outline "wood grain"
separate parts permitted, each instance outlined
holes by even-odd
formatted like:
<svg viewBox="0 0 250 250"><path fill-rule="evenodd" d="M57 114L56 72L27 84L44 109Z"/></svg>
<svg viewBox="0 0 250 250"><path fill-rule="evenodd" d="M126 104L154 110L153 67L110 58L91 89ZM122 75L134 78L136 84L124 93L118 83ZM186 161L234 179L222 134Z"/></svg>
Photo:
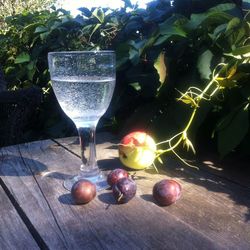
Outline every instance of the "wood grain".
<svg viewBox="0 0 250 250"><path fill-rule="evenodd" d="M41 240L40 244L46 248L48 241L50 247L54 249L58 248L61 249L66 249L64 240L56 223L50 208L50 205L44 196L40 186L38 184L36 176L48 170L47 166L38 160L36 154L34 158L27 158L21 154L21 148L29 148L29 145L22 145L20 146L14 146L1 149L0 153L1 157L0 162L0 170L1 178L11 194L15 199L18 206L23 208L22 209L29 219L30 223L39 235L41 235ZM36 144L34 148L36 151L38 146L41 152L51 144L49 140ZM58 183L59 186L61 183Z"/></svg>
<svg viewBox="0 0 250 250"><path fill-rule="evenodd" d="M224 249L223 245L216 243L212 239L162 208L142 198L143 191L139 185L138 194L129 204L116 205L110 191L106 190L98 194L97 198L89 204L80 206L74 205L70 194L62 186L63 179L76 172L80 164L80 158L50 140L46 141L30 143L1 149L0 154L1 167L0 174L3 181L11 194L27 216L30 222L43 241L44 246L50 249L169 249ZM112 165L114 159L104 161L103 167Z"/></svg>
<svg viewBox="0 0 250 250"><path fill-rule="evenodd" d="M218 242L227 248L234 249L250 249L250 189L246 186L238 185L236 181L224 175L218 175L203 166L198 170L192 169L171 158L164 159L165 164L160 169L160 174L157 174L154 170L136 171L136 181L139 187L140 192L140 197L145 200L150 204L154 203L152 196L152 187L158 181L164 178L172 178L180 182L183 188L181 199L174 205L164 208L165 210L183 221L197 230ZM99 144L97 151L103 158L107 149L108 151L107 159L110 158L109 164L104 166L104 169L115 168L121 166L117 156L117 147L113 145L117 142L114 137L106 135L100 138L107 138L107 142ZM79 148L76 142L76 138L66 138L57 140L57 142L74 153L79 155ZM98 162L102 163L101 158Z"/></svg>
<svg viewBox="0 0 250 250"><path fill-rule="evenodd" d="M16 210L5 193L2 187L0 185L0 214L1 212L0 221L0 249L34 249L39 249L39 248L26 226L22 220L19 216Z"/></svg>

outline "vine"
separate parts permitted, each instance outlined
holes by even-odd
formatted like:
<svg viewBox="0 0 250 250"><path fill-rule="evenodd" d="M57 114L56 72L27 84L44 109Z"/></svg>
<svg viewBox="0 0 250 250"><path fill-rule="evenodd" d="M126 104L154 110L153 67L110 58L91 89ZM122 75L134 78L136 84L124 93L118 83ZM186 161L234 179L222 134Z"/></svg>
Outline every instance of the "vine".
<svg viewBox="0 0 250 250"><path fill-rule="evenodd" d="M220 81L231 78L235 75L237 67L236 64L229 68L229 64L221 63L216 66L214 70L210 81L203 90L193 86L189 87L187 91L184 93L177 91L181 93L181 97L176 100L181 101L186 104L190 104L193 110L187 123L184 129L180 132L176 134L168 140L162 141L156 144L158 146L164 144L168 144L168 148L164 149L158 149L156 152L156 158L162 163L160 156L170 151L176 155L182 162L191 167L198 168L195 166L190 164L184 159L176 153L175 149L182 143L187 149L188 151L190 147L194 154L196 153L195 149L192 142L188 137L188 132L194 120L201 102L203 100L210 101L213 96L220 90L224 89L224 87L220 85ZM219 73L227 71L227 75L223 77ZM222 67L217 74L216 72L218 67ZM245 62L249 62L249 59L246 59ZM247 103L247 108L249 107L249 103ZM158 173L156 166L154 166ZM173 145L171 144L176 141Z"/></svg>

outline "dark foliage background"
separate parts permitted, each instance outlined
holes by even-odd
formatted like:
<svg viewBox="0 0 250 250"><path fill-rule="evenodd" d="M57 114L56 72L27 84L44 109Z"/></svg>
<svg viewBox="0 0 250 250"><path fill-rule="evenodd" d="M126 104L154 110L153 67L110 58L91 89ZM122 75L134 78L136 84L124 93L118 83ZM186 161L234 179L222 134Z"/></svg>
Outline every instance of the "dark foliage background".
<svg viewBox="0 0 250 250"><path fill-rule="evenodd" d="M144 129L154 136L158 142L164 140L183 130L190 116L192 109L188 102L178 102L179 91L185 92L191 85L204 90L217 64L222 63L228 65L227 70L218 82L221 91L210 100L202 103L190 129L190 137L197 149L207 146L217 149L222 157L233 151L243 155L249 154L250 145L249 114L250 91L249 78L250 71L249 56L250 50L249 27L249 11L250 1L182 0L175 0L172 7L169 1L159 0L151 2L145 10L132 5L129 0L124 0L124 8L114 10L103 8L95 8L91 9L81 8L81 15L74 18L66 11L62 9L55 9L36 12L24 12L6 19L7 29L0 32L0 63L4 73L7 86L10 91L36 86L43 90L43 102L36 112L36 118L27 131L23 131L21 141L26 141L46 138L76 135L76 129L70 120L63 114L58 105L51 87L46 54L50 51L112 49L116 51L117 59L117 82L114 97L109 109L98 125L98 130L106 130L123 135L131 130Z"/></svg>

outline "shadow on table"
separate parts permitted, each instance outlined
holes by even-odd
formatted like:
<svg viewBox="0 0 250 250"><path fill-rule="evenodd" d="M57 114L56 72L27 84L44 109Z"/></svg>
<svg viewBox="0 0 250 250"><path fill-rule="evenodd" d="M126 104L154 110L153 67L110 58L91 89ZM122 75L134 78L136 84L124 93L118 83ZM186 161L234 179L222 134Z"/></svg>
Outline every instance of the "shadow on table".
<svg viewBox="0 0 250 250"><path fill-rule="evenodd" d="M191 168L181 163L177 163L175 159L170 159L165 163L168 167L163 170L167 172L168 176L173 178L177 177L187 182L204 187L208 190L216 193L224 193L228 195L236 204L243 206L247 208L247 212L245 214L245 220L250 222L250 189L249 185L246 185L240 182L240 179L235 179L226 174L227 170L222 168L216 172L215 170L217 163L212 164L212 161L210 164L214 167L213 171L209 170L207 165L203 162L198 162L197 165L199 165L199 170ZM226 168L228 166L222 166ZM222 171L226 173L224 175Z"/></svg>
<svg viewBox="0 0 250 250"><path fill-rule="evenodd" d="M19 157L12 155L1 155L0 158L0 175L5 176L28 176L41 174L43 172L47 170L47 166L42 163L38 161L23 157Z"/></svg>
<svg viewBox="0 0 250 250"><path fill-rule="evenodd" d="M112 191L106 193L102 193L98 195L98 199L102 202L108 205L106 209L108 209L109 205L118 205L113 196Z"/></svg>
<svg viewBox="0 0 250 250"><path fill-rule="evenodd" d="M64 194L60 196L59 197L58 199L60 203L67 205L75 205L74 201L73 200L72 195L69 193L65 193L67 194Z"/></svg>
<svg viewBox="0 0 250 250"><path fill-rule="evenodd" d="M101 170L112 170L116 168L124 168L119 160L119 158L113 158L109 159L106 159L98 160L98 165Z"/></svg>
<svg viewBox="0 0 250 250"><path fill-rule="evenodd" d="M152 202L156 204L154 200L152 195L148 194L143 194L139 196L144 200L148 202Z"/></svg>
<svg viewBox="0 0 250 250"><path fill-rule="evenodd" d="M46 172L46 171L42 173L41 172L42 177L46 178L47 177L56 179L60 180L64 180L70 178L74 177L73 176L73 175L61 173L61 172L54 171L50 171Z"/></svg>
<svg viewBox="0 0 250 250"><path fill-rule="evenodd" d="M3 176L32 176L37 175L42 177L43 178L53 178L57 179L62 180L72 177L72 175L70 175L55 171L48 171L48 170L47 166L39 161L36 160L23 157L19 157L11 155L3 155L1 156L0 157L0 175Z"/></svg>

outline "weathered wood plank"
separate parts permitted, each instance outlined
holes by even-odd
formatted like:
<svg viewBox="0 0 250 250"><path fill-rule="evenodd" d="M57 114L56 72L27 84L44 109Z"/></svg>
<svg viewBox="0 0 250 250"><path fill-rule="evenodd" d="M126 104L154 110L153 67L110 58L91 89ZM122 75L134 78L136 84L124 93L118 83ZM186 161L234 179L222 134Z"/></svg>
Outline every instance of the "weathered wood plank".
<svg viewBox="0 0 250 250"><path fill-rule="evenodd" d="M151 204L153 202L152 197L152 188L154 184L161 179L166 178L173 178L180 182L183 186L182 199L173 205L164 209L179 218L209 237L213 238L216 242L221 242L225 247L235 249L246 249L250 248L250 192L249 188L239 185L224 176L215 175L207 169L202 168L198 171L182 165L179 161L168 159L164 160L165 164L161 169L160 174L156 174L155 170L141 171L136 172L136 180L141 192L141 197ZM113 159L106 168L110 168L121 167L120 162L114 157L117 157L117 147L111 146L115 139L111 137L109 142L98 145L97 152L103 158L107 149L108 151L108 158ZM56 140L65 147L79 155L79 147L76 142L76 138L66 138ZM98 162L102 163L102 159Z"/></svg>
<svg viewBox="0 0 250 250"><path fill-rule="evenodd" d="M0 242L0 249L6 249L4 250L11 249L11 250L18 249L40 249L24 223L18 214L16 210L5 193L2 187L0 185Z"/></svg>
<svg viewBox="0 0 250 250"><path fill-rule="evenodd" d="M209 172L238 184L245 187L250 188L250 159L237 157L235 156L229 156L225 159L219 159L218 155L216 155L213 153L207 153L206 155L204 154L199 157L199 166L205 171Z"/></svg>
<svg viewBox="0 0 250 250"><path fill-rule="evenodd" d="M42 235L39 246L43 248L49 245L46 243L50 241L49 246L54 249L66 249L66 246L59 229L55 221L48 202L44 196L40 187L37 182L35 175L47 170L47 166L38 160L22 156L18 146L9 147L0 149L0 175L5 185L15 200L18 206L22 208L23 211L29 219L30 222L35 231L38 235ZM41 151L49 145L51 144L51 141L45 141L37 145Z"/></svg>
<svg viewBox="0 0 250 250"><path fill-rule="evenodd" d="M144 187L144 194L146 199L152 203L151 188L158 178L173 178L180 182L183 188L181 200L174 205L165 208L167 211L181 219L206 235L221 243L228 248L233 249L248 249L250 245L250 201L249 190L207 173L190 170L189 168L184 168L176 166L176 161L167 160L168 167L165 171L165 176L162 172L161 176L144 173L138 176L138 182L141 182Z"/></svg>
<svg viewBox="0 0 250 250"><path fill-rule="evenodd" d="M139 188L137 197L127 204L121 205L116 205L109 190L100 193L95 200L84 206L77 206L72 203L71 196L62 186L63 179L69 175L76 172L80 164L80 159L60 146L50 141L43 141L20 145L17 147L9 147L1 150L1 163L0 174L5 184L28 217L30 221L43 240L47 247L51 249L128 249L223 249L223 246L218 243L214 243L212 239L200 232L155 204L147 201L139 196L142 194ZM110 163L104 165L112 164L110 160Z"/></svg>

